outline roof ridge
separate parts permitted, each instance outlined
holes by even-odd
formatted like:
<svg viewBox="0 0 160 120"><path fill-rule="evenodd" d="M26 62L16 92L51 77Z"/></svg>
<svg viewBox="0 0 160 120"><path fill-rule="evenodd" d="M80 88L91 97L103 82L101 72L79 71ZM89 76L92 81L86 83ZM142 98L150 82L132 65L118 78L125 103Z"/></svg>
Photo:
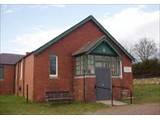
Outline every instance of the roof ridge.
<svg viewBox="0 0 160 120"><path fill-rule="evenodd" d="M97 25L100 29L101 31L105 33L105 35L109 37L113 42L115 44L128 56L131 60L134 60L134 57L129 53L128 52L113 36L96 20L92 15L89 15L88 17L78 23L62 33L45 44L37 49L31 52L29 55L33 53L33 54L37 55L50 46L63 38L71 32L73 31L84 24L90 20L92 20L96 26ZM28 56L27 54L26 58Z"/></svg>
<svg viewBox="0 0 160 120"><path fill-rule="evenodd" d="M88 21L92 19L93 21L94 17L91 15L89 15L89 16L81 21L74 25L70 28L63 32L59 35L56 37L52 39L48 42L39 48L34 51L37 55L39 53L49 46L56 42L60 39L61 39L67 35L71 32L73 31Z"/></svg>

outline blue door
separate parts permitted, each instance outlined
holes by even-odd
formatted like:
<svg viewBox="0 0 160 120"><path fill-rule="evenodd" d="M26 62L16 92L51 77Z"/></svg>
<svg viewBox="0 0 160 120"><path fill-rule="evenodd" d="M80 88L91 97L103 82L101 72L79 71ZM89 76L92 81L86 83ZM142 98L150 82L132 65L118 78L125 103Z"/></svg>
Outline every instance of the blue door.
<svg viewBox="0 0 160 120"><path fill-rule="evenodd" d="M103 67L96 67L95 71L96 77L96 88L95 86L96 90L96 100L107 100L111 99L112 89L111 73L109 68Z"/></svg>

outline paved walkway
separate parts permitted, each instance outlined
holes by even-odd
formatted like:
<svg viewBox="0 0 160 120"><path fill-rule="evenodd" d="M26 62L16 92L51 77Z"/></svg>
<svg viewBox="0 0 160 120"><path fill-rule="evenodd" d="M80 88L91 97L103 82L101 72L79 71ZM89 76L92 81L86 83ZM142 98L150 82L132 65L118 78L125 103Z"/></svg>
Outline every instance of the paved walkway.
<svg viewBox="0 0 160 120"><path fill-rule="evenodd" d="M100 115L98 114L103 115L160 115L160 104L156 103L154 105L154 103L152 104L139 104L133 105L135 104L130 105L120 106L112 106L114 107L99 110L93 114Z"/></svg>
<svg viewBox="0 0 160 120"><path fill-rule="evenodd" d="M100 100L102 101L97 101L97 103L101 103L111 106L111 100ZM120 101L114 100L113 99L113 104L115 105L119 105L117 106L122 105L126 105L128 104Z"/></svg>

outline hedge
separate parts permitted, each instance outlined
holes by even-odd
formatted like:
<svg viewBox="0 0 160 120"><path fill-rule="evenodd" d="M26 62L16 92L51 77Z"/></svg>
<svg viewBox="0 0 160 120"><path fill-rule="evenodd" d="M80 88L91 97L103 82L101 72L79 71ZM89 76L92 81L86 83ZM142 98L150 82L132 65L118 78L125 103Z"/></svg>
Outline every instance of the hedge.
<svg viewBox="0 0 160 120"><path fill-rule="evenodd" d="M149 59L151 60L146 60L142 62L134 63L133 66L133 77L136 78L145 78L156 77L160 77L160 61L157 59Z"/></svg>

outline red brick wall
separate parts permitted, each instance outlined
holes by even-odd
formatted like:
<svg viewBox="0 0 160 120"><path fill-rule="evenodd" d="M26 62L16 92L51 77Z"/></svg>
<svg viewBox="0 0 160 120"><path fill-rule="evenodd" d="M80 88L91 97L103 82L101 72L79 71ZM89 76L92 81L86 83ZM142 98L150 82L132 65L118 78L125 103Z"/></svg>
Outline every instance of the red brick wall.
<svg viewBox="0 0 160 120"><path fill-rule="evenodd" d="M19 95L19 89L18 91L19 87L19 77L18 79L19 75L19 64L18 62L15 66L15 95Z"/></svg>
<svg viewBox="0 0 160 120"><path fill-rule="evenodd" d="M131 89L132 90L133 79L132 78L132 73L124 73L123 68L125 66L130 66L130 68L132 64L131 62L126 55L123 55L122 60L122 78L112 78L112 85L114 86L118 86L118 87L113 87L113 95L114 99L120 99L121 97L121 92L120 94L121 88L120 89L119 86L123 87L126 87ZM95 77L91 76L93 77L87 78L85 79L86 83L86 89L85 87L86 91L86 100L89 101L96 101L96 96L95 85L96 81ZM84 97L84 93L83 88L84 90L83 82L84 84L84 78L74 78L74 95L75 99L79 101L83 101Z"/></svg>
<svg viewBox="0 0 160 120"><path fill-rule="evenodd" d="M103 33L91 22L87 22L86 24L80 27L76 30L68 35L64 38L56 43L52 46L47 49L40 54L41 55L36 56L35 61L35 89L34 87L35 100L40 101L44 100L44 97L45 91L52 90L70 90L72 93L73 89L73 86L72 88L74 73L73 64L73 60L72 53L73 53L80 48L89 41L95 40L103 35ZM58 56L58 78L52 79L49 78L49 56L50 54L54 54Z"/></svg>
<svg viewBox="0 0 160 120"><path fill-rule="evenodd" d="M127 87L131 89L133 88L132 84L133 86L133 77L132 72L130 73L124 73L124 70L123 72L124 84L123 82L124 87ZM128 66L132 67L132 63L130 59L129 60L127 56L123 54L122 60L123 59L122 65L124 66Z"/></svg>
<svg viewBox="0 0 160 120"><path fill-rule="evenodd" d="M24 63L24 59L23 62L21 61L16 64L16 68L18 72L15 72L16 76L15 85L15 94L20 96L24 96L24 67L25 69ZM21 67L23 63L22 71L23 75L22 73L22 77L20 77L21 75L20 76L21 72Z"/></svg>
<svg viewBox="0 0 160 120"><path fill-rule="evenodd" d="M14 65L4 65L4 79L2 80L0 80L0 94L13 94L14 92Z"/></svg>
<svg viewBox="0 0 160 120"><path fill-rule="evenodd" d="M31 55L27 57L24 61L24 67L25 65L24 70L24 95L26 99L27 97L27 84L28 86L28 99L32 101L33 101L34 93L33 91L34 87L34 80L33 82L34 78L34 55Z"/></svg>
<svg viewBox="0 0 160 120"><path fill-rule="evenodd" d="M69 90L73 95L74 93L75 100L79 100L82 101L83 99L83 79L80 79L74 78L74 57L72 57L72 53L73 53L80 48L86 44L87 42L95 40L103 35L105 35L90 21L81 26L76 30L72 32L61 40L54 44L38 55L37 54L34 58L29 56L25 60L25 65L24 74L25 72L24 78L25 82L23 83L25 85L24 90L24 95L26 95L25 88L27 83L29 86L29 99L31 100L40 101L44 101L45 93L46 91L50 91ZM50 54L54 54L58 56L58 77L56 78L52 78L52 80L49 76L49 55L52 55ZM95 78L87 78L86 81L86 97L87 101L94 101L96 100L95 91ZM131 86L132 82L132 74L127 73L123 73L123 75L122 79L113 79L113 83L114 85L118 85ZM122 65L125 66L131 66L131 62L126 55L124 55L121 51L122 57ZM120 90L117 88L118 89L114 89L114 97L116 98L120 98ZM18 83L22 85L22 83Z"/></svg>
<svg viewBox="0 0 160 120"><path fill-rule="evenodd" d="M16 91L15 94L20 96L24 96L26 99L27 95L27 84L28 86L28 99L32 101L33 99L33 92L34 94L33 90L34 86L33 88L34 82L33 83L34 77L34 56L33 54L29 56L22 60L18 63L16 65L17 72L16 73L16 78L15 82L16 86L15 87ZM20 78L21 74L20 76L21 72L21 67L22 63L23 65L22 79Z"/></svg>
<svg viewBox="0 0 160 120"><path fill-rule="evenodd" d="M92 77L88 78L90 77L85 77L85 100L88 101L92 102L96 100L96 95L95 92L96 94L95 85L96 82L95 77ZM75 100L82 101L84 100L84 78L80 78L76 77L78 78L74 78L74 94Z"/></svg>

